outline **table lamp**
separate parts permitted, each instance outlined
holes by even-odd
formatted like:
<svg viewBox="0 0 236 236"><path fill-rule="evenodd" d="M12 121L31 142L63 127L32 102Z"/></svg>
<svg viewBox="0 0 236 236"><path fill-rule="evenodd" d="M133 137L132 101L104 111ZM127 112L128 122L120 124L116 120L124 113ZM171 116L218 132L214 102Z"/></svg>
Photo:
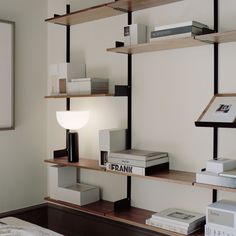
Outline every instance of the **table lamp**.
<svg viewBox="0 0 236 236"><path fill-rule="evenodd" d="M79 160L79 156L78 137L78 133L74 131L77 130L81 128L88 122L89 116L89 112L87 111L57 111L56 113L56 117L58 122L60 126L68 130L67 135L67 145L66 150L65 148L68 158L68 162L78 162Z"/></svg>

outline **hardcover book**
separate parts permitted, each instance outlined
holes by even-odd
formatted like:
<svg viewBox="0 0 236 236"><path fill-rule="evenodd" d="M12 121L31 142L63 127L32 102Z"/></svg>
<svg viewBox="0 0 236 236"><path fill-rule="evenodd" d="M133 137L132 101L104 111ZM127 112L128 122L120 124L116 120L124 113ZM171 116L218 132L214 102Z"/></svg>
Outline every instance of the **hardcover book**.
<svg viewBox="0 0 236 236"><path fill-rule="evenodd" d="M168 153L166 152L160 152L144 150L134 149L126 149L128 150L124 150L116 152L112 152L110 153L110 157L116 158L120 158L134 160L141 160L146 161L155 159L168 156Z"/></svg>

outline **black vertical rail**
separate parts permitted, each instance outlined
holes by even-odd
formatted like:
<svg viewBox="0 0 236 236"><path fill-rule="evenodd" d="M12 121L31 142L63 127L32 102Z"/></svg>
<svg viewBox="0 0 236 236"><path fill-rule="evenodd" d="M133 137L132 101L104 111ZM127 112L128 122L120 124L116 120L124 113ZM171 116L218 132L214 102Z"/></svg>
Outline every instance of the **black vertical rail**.
<svg viewBox="0 0 236 236"><path fill-rule="evenodd" d="M218 43L214 43L214 95L218 93L219 81L219 72L218 68L219 60L219 56ZM215 127L213 129L213 159L215 159L215 161L218 157L218 129L219 128ZM217 32L218 32L219 25L218 27L219 20L218 18L219 16L219 5L218 0L214 0L214 31ZM217 190L215 189L213 189L212 200L214 202L218 201L217 200Z"/></svg>
<svg viewBox="0 0 236 236"><path fill-rule="evenodd" d="M69 63L70 63L70 25L67 25L66 28L66 62ZM66 110L69 111L70 109L70 98L66 98ZM66 130L66 145L67 149L69 145L68 141L69 142L68 138L69 132L69 130ZM66 13L69 14L70 12L70 5L66 5Z"/></svg>
<svg viewBox="0 0 236 236"><path fill-rule="evenodd" d="M127 148L130 149L132 148L132 54L128 54L128 120L127 129L128 127L127 136ZM127 199L130 203L131 199L131 176L128 176L127 179ZM130 10L128 13L128 25L131 25L132 23L132 13Z"/></svg>

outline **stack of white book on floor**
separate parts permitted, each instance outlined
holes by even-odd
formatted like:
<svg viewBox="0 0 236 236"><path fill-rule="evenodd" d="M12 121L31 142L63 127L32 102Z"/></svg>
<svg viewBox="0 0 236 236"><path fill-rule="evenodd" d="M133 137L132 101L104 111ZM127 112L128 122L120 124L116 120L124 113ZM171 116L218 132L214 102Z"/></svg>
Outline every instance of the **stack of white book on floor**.
<svg viewBox="0 0 236 236"><path fill-rule="evenodd" d="M169 160L168 153L166 152L149 151L145 150L133 149L126 149L128 150L124 150L116 152L111 152L109 156L108 157L108 161L106 165L106 169L110 171L112 171L130 174L143 175L143 176L152 174L162 170L168 170L169 168Z"/></svg>
<svg viewBox="0 0 236 236"><path fill-rule="evenodd" d="M71 95L76 95L76 94L80 95L99 94L107 94L109 89L109 81L108 79L92 78L79 78L77 79L71 79L71 81L67 83L67 93Z"/></svg>
<svg viewBox="0 0 236 236"><path fill-rule="evenodd" d="M192 233L198 230L204 226L205 222L205 215L200 213L192 212L180 209L173 208L169 208L158 213L153 214L152 217L146 220L146 224L156 227L179 233L187 235Z"/></svg>
<svg viewBox="0 0 236 236"><path fill-rule="evenodd" d="M196 174L196 182L199 183L215 185L219 186L232 188L236 188L236 160L224 158L219 158L221 159L213 160L208 160L206 164L206 170L201 171L201 172Z"/></svg>
<svg viewBox="0 0 236 236"><path fill-rule="evenodd" d="M169 39L178 38L182 38L191 37L208 33L212 33L213 31L209 29L210 28L206 25L196 21L186 21L188 22L183 22L175 24L166 25L160 26L155 27L154 31L151 32L150 42L154 42L156 41Z"/></svg>

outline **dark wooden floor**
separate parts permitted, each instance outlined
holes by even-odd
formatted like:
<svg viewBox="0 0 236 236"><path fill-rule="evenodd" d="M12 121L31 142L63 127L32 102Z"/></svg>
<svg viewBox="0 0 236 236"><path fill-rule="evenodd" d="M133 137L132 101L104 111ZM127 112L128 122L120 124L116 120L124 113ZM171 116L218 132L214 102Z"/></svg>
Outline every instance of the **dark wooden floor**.
<svg viewBox="0 0 236 236"><path fill-rule="evenodd" d="M0 217L13 216L21 219L41 226L55 231L64 235L71 236L154 236L161 235L156 233L143 229L114 221L75 210L59 206L52 204L42 204L42 205L2 214L0 214Z"/></svg>

